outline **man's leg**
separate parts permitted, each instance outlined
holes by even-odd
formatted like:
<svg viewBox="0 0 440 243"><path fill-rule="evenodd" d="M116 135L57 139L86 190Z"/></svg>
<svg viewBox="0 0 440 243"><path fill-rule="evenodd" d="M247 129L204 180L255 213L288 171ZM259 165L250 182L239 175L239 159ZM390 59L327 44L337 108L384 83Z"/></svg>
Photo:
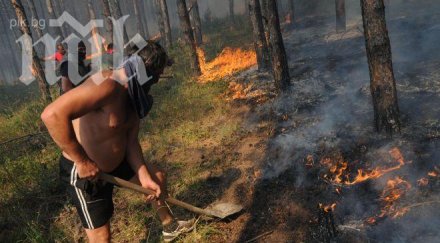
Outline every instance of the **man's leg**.
<svg viewBox="0 0 440 243"><path fill-rule="evenodd" d="M110 242L111 238L110 225L109 221L107 224L96 229L85 229L86 233L90 243L105 243Z"/></svg>
<svg viewBox="0 0 440 243"><path fill-rule="evenodd" d="M174 218L163 200L153 201L152 204L153 208L155 209L161 221L163 227L162 232L164 242L171 242L182 234L187 233L193 230L196 223L195 219L188 220L184 221L179 221ZM161 188L163 195L167 195L167 186L165 174L160 170L154 166L150 165L148 169L153 179ZM131 181L140 185L140 181L136 175Z"/></svg>
<svg viewBox="0 0 440 243"><path fill-rule="evenodd" d="M76 168L73 162L62 156L60 159L60 175L62 180L66 185L66 190L71 200L77 209L78 215L85 230L90 242L110 242L110 227L109 225L110 219L113 213L113 206L112 197L113 185L109 184L104 185L94 184L85 179L79 179Z"/></svg>
<svg viewBox="0 0 440 243"><path fill-rule="evenodd" d="M153 201L152 204L153 208L157 211L159 217L162 223L162 225L167 225L173 222L174 218L171 214L167 206L163 200L159 200L157 201ZM165 173L153 165L148 165L148 171L149 171L151 175L153 180L157 183L158 183L161 188L162 193L167 196L167 185L166 180ZM130 181L139 185L140 185L140 182L138 177L136 174Z"/></svg>

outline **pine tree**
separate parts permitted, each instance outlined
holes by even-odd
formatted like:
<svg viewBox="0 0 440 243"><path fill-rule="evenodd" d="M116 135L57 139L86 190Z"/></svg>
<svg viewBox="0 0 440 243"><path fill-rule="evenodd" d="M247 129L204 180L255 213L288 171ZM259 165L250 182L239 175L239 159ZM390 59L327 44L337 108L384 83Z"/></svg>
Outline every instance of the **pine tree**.
<svg viewBox="0 0 440 243"><path fill-rule="evenodd" d="M59 18L59 14L55 11L53 0L46 0L46 6L48 14L51 19L57 19ZM65 33L63 28L61 27L57 27L56 29L55 27L56 35L61 37L61 39L64 39L66 37L66 33Z"/></svg>
<svg viewBox="0 0 440 243"><path fill-rule="evenodd" d="M361 0L362 13L366 48L370 74L370 86L373 102L375 121L375 126L378 132L384 130L389 134L400 131L399 109L398 104L396 86L393 70L391 47L386 24L385 13L385 9L383 0Z"/></svg>
<svg viewBox="0 0 440 243"><path fill-rule="evenodd" d="M335 0L336 16L336 31L339 32L344 32L346 29L346 21L345 4L345 0Z"/></svg>
<svg viewBox="0 0 440 243"><path fill-rule="evenodd" d="M197 45L201 45L203 43L202 32L201 22L198 4L198 1L196 0L191 0L190 14L193 21L193 27L195 39Z"/></svg>
<svg viewBox="0 0 440 243"><path fill-rule="evenodd" d="M47 83L43 69L39 61L40 61L37 55L35 48L33 48L32 61L32 67L34 75L37 79L42 99L47 102L51 102L52 98L51 97L48 83ZM31 32L21 0L11 0L12 5L15 11L17 16L17 20L21 23L19 26L21 32L28 35L32 38Z"/></svg>
<svg viewBox="0 0 440 243"><path fill-rule="evenodd" d="M181 29L186 43L190 48L191 62L191 67L195 75L200 75L201 73L200 65L197 54L196 49L196 44L194 38L193 32L191 26L189 16L186 5L185 0L176 0L177 2L178 15L179 15Z"/></svg>
<svg viewBox="0 0 440 243"><path fill-rule="evenodd" d="M117 0L106 0L108 1L111 15L117 20L121 18L122 17L122 13L121 9L119 5L119 1ZM124 40L127 41L129 40L128 34L126 29L124 26L123 30Z"/></svg>
<svg viewBox="0 0 440 243"><path fill-rule="evenodd" d="M275 85L280 92L286 90L289 85L290 81L287 58L283 41L280 26L277 4L277 0L268 0L267 10L269 15L268 22L268 26L270 34L270 40L272 61L272 65L273 73L275 81Z"/></svg>
<svg viewBox="0 0 440 243"><path fill-rule="evenodd" d="M249 0L249 8L250 18L253 30L254 42L255 50L257 55L257 59L258 67L259 71L264 71L268 69L269 65L269 52L264 33L264 29L262 21L262 17L260 5L259 0Z"/></svg>
<svg viewBox="0 0 440 243"><path fill-rule="evenodd" d="M109 0L103 0L101 1L103 9L103 13L105 20L105 25L107 32L106 36L108 44L113 42L113 24L111 18L111 12L109 2Z"/></svg>
<svg viewBox="0 0 440 243"><path fill-rule="evenodd" d="M232 24L233 23L235 18L234 9L234 0L229 0L229 13Z"/></svg>
<svg viewBox="0 0 440 243"><path fill-rule="evenodd" d="M132 1L134 12L136 18L136 22L137 32L144 38L148 38L148 33L145 32L145 29L143 25L144 25L141 14L139 13L140 9L140 4L139 0L132 0Z"/></svg>
<svg viewBox="0 0 440 243"><path fill-rule="evenodd" d="M288 12L290 16L290 21L291 21L290 25L293 26L295 22L295 9L294 0L288 0Z"/></svg>
<svg viewBox="0 0 440 243"><path fill-rule="evenodd" d="M172 44L172 41L171 28L168 10L167 4L166 0L158 0L159 2L160 12L162 16L162 18L164 29L165 45L167 48L171 48Z"/></svg>

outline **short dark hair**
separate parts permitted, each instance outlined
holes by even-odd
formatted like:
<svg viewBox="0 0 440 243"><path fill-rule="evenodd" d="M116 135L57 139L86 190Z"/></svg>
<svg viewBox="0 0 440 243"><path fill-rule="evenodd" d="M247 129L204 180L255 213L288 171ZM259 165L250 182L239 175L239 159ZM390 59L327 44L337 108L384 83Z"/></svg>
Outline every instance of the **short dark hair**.
<svg viewBox="0 0 440 243"><path fill-rule="evenodd" d="M142 59L147 69L155 73L159 72L158 71L162 70L167 66L169 66L169 58L164 48L159 44L153 41L147 41L147 44L138 54Z"/></svg>
<svg viewBox="0 0 440 243"><path fill-rule="evenodd" d="M87 52L87 48L84 42L82 41L81 40L78 44L78 52L81 53L85 53Z"/></svg>
<svg viewBox="0 0 440 243"><path fill-rule="evenodd" d="M56 46L57 49L63 49L64 51L65 48L63 44L62 43L58 43Z"/></svg>
<svg viewBox="0 0 440 243"><path fill-rule="evenodd" d="M107 46L107 50L112 49L113 49L113 43L109 43Z"/></svg>

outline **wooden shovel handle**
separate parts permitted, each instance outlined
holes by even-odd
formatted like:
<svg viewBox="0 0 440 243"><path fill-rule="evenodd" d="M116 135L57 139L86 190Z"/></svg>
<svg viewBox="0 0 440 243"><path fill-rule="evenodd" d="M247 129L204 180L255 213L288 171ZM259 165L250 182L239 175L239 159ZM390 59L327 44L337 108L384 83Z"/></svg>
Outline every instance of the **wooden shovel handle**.
<svg viewBox="0 0 440 243"><path fill-rule="evenodd" d="M125 188L130 189L137 192L149 195L156 195L153 191L136 184L130 182L111 175L105 173L101 173L100 175L100 179L118 186ZM209 216L211 216L217 217L207 210L202 209L176 199L171 197L168 197L164 199L164 200L174 205L179 206L192 212Z"/></svg>

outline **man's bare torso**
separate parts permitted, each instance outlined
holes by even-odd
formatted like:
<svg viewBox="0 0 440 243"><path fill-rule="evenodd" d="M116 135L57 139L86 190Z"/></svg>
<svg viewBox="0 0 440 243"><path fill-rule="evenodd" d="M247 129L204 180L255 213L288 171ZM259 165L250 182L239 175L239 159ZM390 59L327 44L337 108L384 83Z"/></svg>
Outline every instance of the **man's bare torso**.
<svg viewBox="0 0 440 243"><path fill-rule="evenodd" d="M99 168L105 172L111 172L125 159L128 134L135 124L137 118L129 102L128 94L122 85L117 89L121 89L110 102L102 107L83 116L73 121L73 125L77 139L91 159L96 162ZM81 85L90 85L87 83L94 82L90 79ZM70 157L65 153L63 153L68 158Z"/></svg>

